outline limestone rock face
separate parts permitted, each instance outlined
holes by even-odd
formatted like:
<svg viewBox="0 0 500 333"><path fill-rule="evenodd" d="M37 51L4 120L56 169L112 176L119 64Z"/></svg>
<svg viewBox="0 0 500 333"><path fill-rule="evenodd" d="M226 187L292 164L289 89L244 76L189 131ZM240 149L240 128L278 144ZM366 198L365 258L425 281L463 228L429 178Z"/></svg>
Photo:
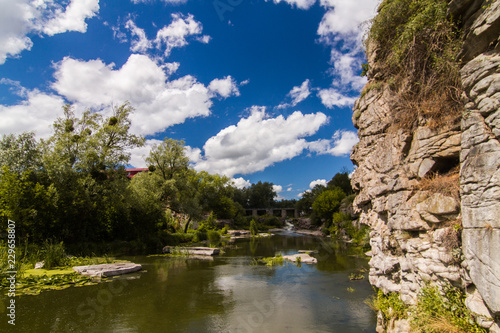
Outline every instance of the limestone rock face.
<svg viewBox="0 0 500 333"><path fill-rule="evenodd" d="M467 304L477 314L477 323L493 332L499 331L500 307L500 1L472 0L450 0L448 14L461 22L465 33L461 57L463 64L461 74L465 111L461 124L453 124L435 129L422 125L409 134L392 127L391 102L395 97L389 88L368 83L362 96L354 103L353 122L358 131L359 142L352 150L351 159L358 167L352 176L351 184L358 193L353 205L363 223L371 227L370 237L371 253L369 282L385 292L398 292L405 303L414 304L421 288L428 282L435 284L449 283L466 289L470 294ZM460 169L460 198L445 191L421 188L422 180L437 172L441 174ZM377 78L376 45L368 45L367 56L370 67L369 78ZM403 323L396 331L409 331ZM460 234L457 227L461 224L464 230Z"/></svg>
<svg viewBox="0 0 500 333"><path fill-rule="evenodd" d="M489 52L479 56L464 66L461 72L466 93L469 98L469 102L466 106L468 115L462 122L463 133L461 159L462 208L464 231L463 230L464 252L470 272L470 276L490 310L496 314L500 314L500 144L499 137L500 127L500 55L496 52Z"/></svg>
<svg viewBox="0 0 500 333"><path fill-rule="evenodd" d="M354 120L360 139L350 157L358 166L350 182L359 193L355 200L354 205L360 213L361 222L371 226L371 236L372 258L370 262L370 283L386 292L399 292L406 303L413 304L420 289L427 282L441 283L449 280L456 285L461 285L461 268L453 252L457 244L449 241L450 238L458 241L459 234L448 225L459 218L460 206L456 199L444 194L418 190L419 180L431 172L443 169L449 170L458 165L461 146L461 133L458 125L433 130L426 127L418 127L414 133L404 133L400 130L392 130L389 100L394 97L388 89L369 91L355 103Z"/></svg>

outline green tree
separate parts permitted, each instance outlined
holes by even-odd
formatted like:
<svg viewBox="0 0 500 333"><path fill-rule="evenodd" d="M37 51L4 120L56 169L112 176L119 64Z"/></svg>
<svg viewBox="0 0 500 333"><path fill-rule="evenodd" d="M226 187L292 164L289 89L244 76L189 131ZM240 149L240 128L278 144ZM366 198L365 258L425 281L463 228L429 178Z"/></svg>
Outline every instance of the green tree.
<svg viewBox="0 0 500 333"><path fill-rule="evenodd" d="M166 138L160 145L154 145L145 161L152 166L149 170L154 170L153 174L158 175L162 180L159 189L161 192L161 200L164 207L170 209L175 212L185 214L189 217L185 227L186 233L192 219L197 219L201 217L202 205L200 198L200 184L204 183L203 178L194 170L189 168L189 160L185 155L185 151L184 142L172 139Z"/></svg>
<svg viewBox="0 0 500 333"><path fill-rule="evenodd" d="M316 185L314 188L303 193L302 198L297 202L297 206L296 207L300 213L310 216L313 212L313 204L317 196L321 193L326 190L326 187L322 185Z"/></svg>
<svg viewBox="0 0 500 333"><path fill-rule="evenodd" d="M176 173L180 173L188 169L189 161L188 157L185 156L185 152L184 141L180 141L168 138L165 138L161 144L153 146L146 160L148 164L154 167L156 171L160 173L165 180L173 179Z"/></svg>
<svg viewBox="0 0 500 333"><path fill-rule="evenodd" d="M36 170L40 169L42 165L41 160L41 151L33 132L25 132L17 136L12 134L8 135L3 135L0 141L0 168L7 166L11 172L20 173L30 170Z"/></svg>
<svg viewBox="0 0 500 333"><path fill-rule="evenodd" d="M343 192L347 195L353 194L353 190L350 181L349 175L347 171L343 172L338 173L328 182L327 187L330 188L337 187L341 188Z"/></svg>
<svg viewBox="0 0 500 333"><path fill-rule="evenodd" d="M130 207L131 211L131 227L134 228L134 234L139 235L145 232L151 234L158 231L168 229L166 211L162 199L164 192L164 180L159 174L153 173L139 173L131 179L129 186L131 193Z"/></svg>
<svg viewBox="0 0 500 333"><path fill-rule="evenodd" d="M36 174L32 171L27 171L20 174L12 172L4 166L1 173L0 180L0 215L2 222L1 230L5 230L8 218L16 222L16 236L20 239L27 237L39 242L52 236L52 232L57 236L57 231L55 223L54 213L56 206L57 195L54 187L41 184L37 179Z"/></svg>
<svg viewBox="0 0 500 333"><path fill-rule="evenodd" d="M123 169L130 158L129 149L143 145L145 139L129 133L131 122L129 118L133 108L127 103L114 109L112 115L106 118L99 114L86 111L78 118L71 106L67 104L63 109L63 115L54 122L54 133L47 141L43 142L43 161L48 183L55 188L57 195L56 221L59 231L57 235L67 243L107 240L118 237L124 237L129 229L131 234L133 229L125 227L130 223L130 193Z"/></svg>
<svg viewBox="0 0 500 333"><path fill-rule="evenodd" d="M313 210L317 217L328 222L330 222L334 213L339 209L341 201L346 195L339 186L334 188L326 190L320 193L314 201L312 205Z"/></svg>
<svg viewBox="0 0 500 333"><path fill-rule="evenodd" d="M252 184L250 188L248 188L248 208L259 208L272 207L274 203L274 198L276 197L276 193L273 189L273 184L268 182L262 182L260 181L256 184Z"/></svg>
<svg viewBox="0 0 500 333"><path fill-rule="evenodd" d="M80 172L90 172L95 176L102 175L104 171L109 170L113 171L121 165L127 164L130 158L130 149L144 145L144 138L129 133L131 122L129 118L133 110L129 103L126 103L115 109L110 117L104 118L99 114L88 111L84 112L80 118L76 117L71 105L66 105L63 109L63 117L58 118L54 124L54 134L45 143L45 165L52 169L58 169L62 167L73 168Z"/></svg>

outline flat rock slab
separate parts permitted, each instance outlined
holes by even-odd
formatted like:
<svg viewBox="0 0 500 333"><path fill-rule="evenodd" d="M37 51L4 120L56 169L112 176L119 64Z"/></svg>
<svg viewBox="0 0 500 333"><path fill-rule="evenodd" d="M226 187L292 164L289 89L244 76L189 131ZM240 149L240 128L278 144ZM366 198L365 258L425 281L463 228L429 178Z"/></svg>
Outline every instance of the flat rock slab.
<svg viewBox="0 0 500 333"><path fill-rule="evenodd" d="M210 256L217 255L220 253L220 249L216 248L202 247L175 247L165 246L163 249L163 253L172 253L179 252L182 254L192 255L199 256Z"/></svg>
<svg viewBox="0 0 500 333"><path fill-rule="evenodd" d="M79 274L95 277L100 277L104 276L108 277L130 273L138 271L142 269L142 267L140 264L130 263L114 263L110 264L102 264L96 265L76 266L72 268Z"/></svg>
<svg viewBox="0 0 500 333"><path fill-rule="evenodd" d="M306 253L301 253L297 254L291 255L286 255L282 257L286 260L288 260L293 262L297 262L297 258L299 257L301 258L300 261L301 263L312 264L317 263L317 259L313 257Z"/></svg>
<svg viewBox="0 0 500 333"><path fill-rule="evenodd" d="M306 235L319 237L323 237L324 235L321 231L317 230L310 230L298 229L300 230L295 230L295 232L301 234Z"/></svg>

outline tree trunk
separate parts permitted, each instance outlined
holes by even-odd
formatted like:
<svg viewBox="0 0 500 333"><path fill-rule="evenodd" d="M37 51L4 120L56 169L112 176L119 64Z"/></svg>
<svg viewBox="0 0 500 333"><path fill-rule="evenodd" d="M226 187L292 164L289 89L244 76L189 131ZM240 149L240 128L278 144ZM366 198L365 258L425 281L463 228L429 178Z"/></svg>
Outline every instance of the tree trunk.
<svg viewBox="0 0 500 333"><path fill-rule="evenodd" d="M184 233L187 233L189 226L190 223L192 218L190 216L185 226Z"/></svg>

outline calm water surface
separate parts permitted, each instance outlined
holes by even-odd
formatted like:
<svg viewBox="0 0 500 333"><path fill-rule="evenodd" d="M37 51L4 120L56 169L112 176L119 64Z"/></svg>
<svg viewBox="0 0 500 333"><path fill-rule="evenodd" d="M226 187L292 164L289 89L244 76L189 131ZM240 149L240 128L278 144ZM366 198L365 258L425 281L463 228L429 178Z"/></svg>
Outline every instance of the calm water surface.
<svg viewBox="0 0 500 333"><path fill-rule="evenodd" d="M293 234L283 234L264 239L239 241L221 256L208 260L140 256L126 258L142 265L144 271L94 286L43 292L37 296L16 297L16 327L7 324L5 313L0 323L0 332L239 332L335 332L344 333L375 332L375 313L363 302L374 293L367 281L348 281L349 274L367 266L367 260L353 254L351 250L330 241ZM300 250L317 250L318 265L303 264L299 267L292 263L271 267L251 264L254 258L273 256L277 253L292 254ZM4 305L8 298L2 298Z"/></svg>

